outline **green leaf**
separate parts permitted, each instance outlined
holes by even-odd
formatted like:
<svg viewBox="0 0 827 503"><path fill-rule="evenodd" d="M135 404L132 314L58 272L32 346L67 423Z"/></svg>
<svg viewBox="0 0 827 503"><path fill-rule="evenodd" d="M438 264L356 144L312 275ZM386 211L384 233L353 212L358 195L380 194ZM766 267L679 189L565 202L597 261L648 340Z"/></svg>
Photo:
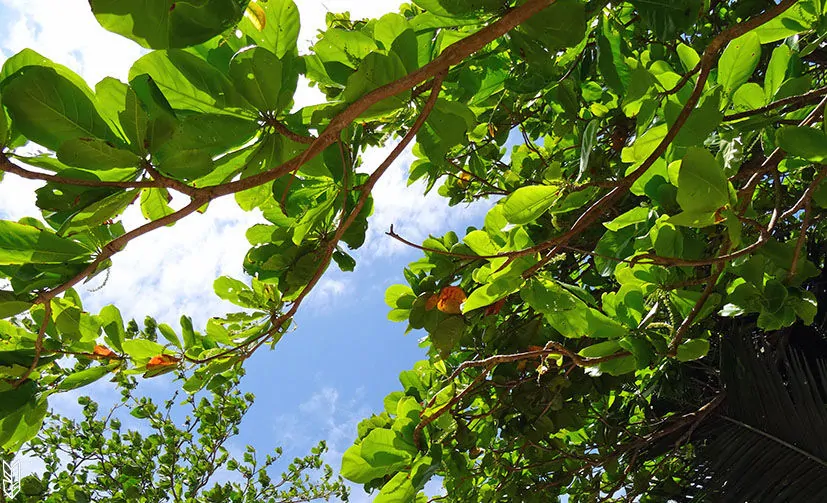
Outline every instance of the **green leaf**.
<svg viewBox="0 0 827 503"><path fill-rule="evenodd" d="M391 466L403 466L407 464L412 460L412 456L416 451L414 446L406 442L395 432L389 429L382 428L378 428L371 431L363 440L361 446L361 457L371 465L376 467Z"/></svg>
<svg viewBox="0 0 827 503"><path fill-rule="evenodd" d="M111 305L107 305L101 309L98 318L104 331L107 335L106 342L115 350L120 353L124 353L123 344L125 334L124 326L121 314L117 307Z"/></svg>
<svg viewBox="0 0 827 503"><path fill-rule="evenodd" d="M502 0L414 0L414 4L437 16L442 16L450 18L455 17L463 18L486 12L493 12L502 7Z"/></svg>
<svg viewBox="0 0 827 503"><path fill-rule="evenodd" d="M729 203L728 181L723 171L712 154L703 148L691 147L683 158L680 168L678 179L677 201L684 211L698 213L704 212L712 213Z"/></svg>
<svg viewBox="0 0 827 503"><path fill-rule="evenodd" d="M542 277L530 280L527 286L520 290L521 297L531 307L538 312L543 314L550 325L564 336L572 338L587 337L612 339L622 337L627 333L627 329L604 314L588 305L582 300L563 287L557 282L549 278Z"/></svg>
<svg viewBox="0 0 827 503"><path fill-rule="evenodd" d="M143 107L134 89L130 87L126 90L124 109L118 115L119 121L126 137L130 141L133 151L142 154L146 152L145 142L149 125L149 117L146 111Z"/></svg>
<svg viewBox="0 0 827 503"><path fill-rule="evenodd" d="M77 372L71 374L62 380L57 387L57 391L67 391L86 386L98 380L108 374L119 366L122 362L113 362L106 365L96 366Z"/></svg>
<svg viewBox="0 0 827 503"><path fill-rule="evenodd" d="M406 471L396 473L380 490L379 493L373 501L376 503L407 503L413 501L418 491L413 487L411 479L411 474Z"/></svg>
<svg viewBox="0 0 827 503"><path fill-rule="evenodd" d="M799 2L794 5L769 21L759 26L753 30L757 35L761 43L764 44L775 42L808 30L819 20L813 8L816 3L806 2Z"/></svg>
<svg viewBox="0 0 827 503"><path fill-rule="evenodd" d="M158 330L164 338L170 343L182 350L185 350L180 340L174 330L167 324L162 323L157 325Z"/></svg>
<svg viewBox="0 0 827 503"><path fill-rule="evenodd" d="M616 353L622 349L622 348L618 341L614 340L609 340L592 345L582 349L578 354L581 356L589 358L596 358L608 356Z"/></svg>
<svg viewBox="0 0 827 503"><path fill-rule="evenodd" d="M252 39L260 46L274 53L278 58L282 58L286 55L295 53L297 49L297 41L300 30L300 15L295 3L291 0L271 0L263 1L253 0L250 4L250 9L258 10L258 15L244 16L239 24L239 28L244 34Z"/></svg>
<svg viewBox="0 0 827 503"><path fill-rule="evenodd" d="M0 93L0 151L5 147L7 142L9 138L9 120L5 109L2 104L2 96ZM0 175L0 180L2 180L2 175Z"/></svg>
<svg viewBox="0 0 827 503"><path fill-rule="evenodd" d="M776 140L780 148L781 148L789 154L817 163L823 163L827 158L827 134L820 130L812 127L784 126L776 132Z"/></svg>
<svg viewBox="0 0 827 503"><path fill-rule="evenodd" d="M331 28L326 31L321 39L312 48L315 54L324 62L338 63L356 70L361 60L378 47L372 38L359 31L347 31L336 28Z"/></svg>
<svg viewBox="0 0 827 503"><path fill-rule="evenodd" d="M49 406L45 397L35 401L30 401L5 418L0 423L0 446L5 452L10 453L18 451L21 446L37 435L42 426Z"/></svg>
<svg viewBox="0 0 827 503"><path fill-rule="evenodd" d="M395 308L400 307L405 308L409 308L415 298L413 290L407 285L395 284L387 288L384 299L386 304L390 307Z"/></svg>
<svg viewBox="0 0 827 503"><path fill-rule="evenodd" d="M244 112L239 109L251 107L235 88L228 78L217 69L204 60L189 52L174 49L166 51L153 51L137 60L130 69L129 76L130 82L138 76L145 74L150 76L173 108L208 113L219 112L252 117L256 115L252 112Z"/></svg>
<svg viewBox="0 0 827 503"><path fill-rule="evenodd" d="M117 217L137 198L138 193L135 189L121 192L117 192L112 195L91 204L87 206L67 220L61 226L58 232L61 234L72 234L76 231L98 226Z"/></svg>
<svg viewBox="0 0 827 503"><path fill-rule="evenodd" d="M723 86L726 94L730 96L742 85L747 82L757 68L761 55L761 44L758 36L753 30L730 42L719 59L717 82Z"/></svg>
<svg viewBox="0 0 827 503"><path fill-rule="evenodd" d="M517 225L524 225L533 222L550 208L557 199L559 195L559 187L543 185L533 185L519 188L507 197L503 205L503 215L509 223Z"/></svg>
<svg viewBox="0 0 827 503"><path fill-rule="evenodd" d="M668 126L664 123L646 130L646 132L636 139L633 145L622 150L621 157L623 162L636 164L642 162L650 156L665 137L668 131Z"/></svg>
<svg viewBox="0 0 827 503"><path fill-rule="evenodd" d="M214 281L213 286L215 292L218 297L222 299L244 308L249 308L260 307L254 302L250 302L256 297L253 291L248 285L243 282L228 276L221 276Z"/></svg>
<svg viewBox="0 0 827 503"><path fill-rule="evenodd" d="M80 138L95 138L117 143L117 138L96 109L94 104L84 92L68 79L57 73L54 69L41 66L29 66L21 69L3 83L3 101L16 128L29 139L52 150L57 150L65 141Z"/></svg>
<svg viewBox="0 0 827 503"><path fill-rule="evenodd" d="M710 346L709 341L705 339L694 339L683 342L677 347L677 359L682 362L700 359L708 353Z"/></svg>
<svg viewBox="0 0 827 503"><path fill-rule="evenodd" d="M109 142L94 138L80 137L64 141L57 150L57 156L60 161L68 165L88 170L106 170L122 168L136 167L142 160L132 152L114 147Z"/></svg>
<svg viewBox="0 0 827 503"><path fill-rule="evenodd" d="M677 52L685 71L690 71L694 69L700 61L700 57L695 49L681 42L677 47Z"/></svg>
<svg viewBox="0 0 827 503"><path fill-rule="evenodd" d="M791 58L791 50L787 45L781 44L773 50L772 55L768 64L764 81L764 91L767 103L771 101L782 84L785 81L789 63Z"/></svg>
<svg viewBox="0 0 827 503"><path fill-rule="evenodd" d="M304 215L295 225L292 239L293 243L298 245L302 243L308 232L332 218L333 208L336 199L328 193L325 199L308 210Z"/></svg>
<svg viewBox="0 0 827 503"><path fill-rule="evenodd" d="M354 445L347 449L343 455L340 473L345 478L356 483L366 484L377 478L381 477L388 473L387 467L374 467L361 456L361 445Z"/></svg>
<svg viewBox="0 0 827 503"><path fill-rule="evenodd" d="M626 227L647 221L649 217L650 209L642 206L634 208L619 216L610 222L602 224L610 231L617 231Z"/></svg>
<svg viewBox="0 0 827 503"><path fill-rule="evenodd" d="M0 265L20 265L32 263L47 264L83 263L89 261L92 251L79 243L65 238L60 237L51 232L32 226L4 220L0 220Z"/></svg>
<svg viewBox="0 0 827 503"><path fill-rule="evenodd" d="M256 108L260 111L280 112L288 108L293 98L298 79L298 71L293 70L292 57L282 61L271 52L261 47L251 47L238 52L230 62L230 77L237 90Z"/></svg>
<svg viewBox="0 0 827 503"><path fill-rule="evenodd" d="M355 259L348 254L339 250L333 251L332 257L340 269L344 272L351 272L355 269L356 265Z"/></svg>
<svg viewBox="0 0 827 503"><path fill-rule="evenodd" d="M189 317L185 316L181 316L180 320L180 324L182 329L182 336L184 345L184 349L187 350L196 346L196 335L193 326L192 321Z"/></svg>
<svg viewBox="0 0 827 503"><path fill-rule="evenodd" d="M733 109L740 111L753 110L761 107L766 103L765 94L763 88L755 82L748 82L737 89L732 98L733 105Z"/></svg>
<svg viewBox="0 0 827 503"><path fill-rule="evenodd" d="M587 125L584 131L581 142L580 165L578 176L576 181L579 182L588 169L590 155L593 151L595 146L597 133L599 125L599 120L592 120Z"/></svg>
<svg viewBox="0 0 827 503"><path fill-rule="evenodd" d="M186 179L194 179L206 175L214 168L213 158L235 147L239 147L246 143L256 134L258 127L255 121L239 117L220 114L196 114L188 116L178 124L170 139L163 144L155 153L157 160L157 168L164 173L175 178Z"/></svg>
<svg viewBox="0 0 827 503"><path fill-rule="evenodd" d="M429 333L429 337L433 345L440 353L445 354L449 353L457 347L466 327L462 316L452 316L447 317L438 323L435 329Z"/></svg>
<svg viewBox="0 0 827 503"><path fill-rule="evenodd" d="M172 198L166 188L150 188L141 190L141 211L144 217L150 221L154 221L174 213L174 210L168 205Z"/></svg>
<svg viewBox="0 0 827 503"><path fill-rule="evenodd" d="M720 86L714 90L705 94L699 106L692 110L683 126L673 141L673 145L682 146L702 145L704 141L719 125L723 117L723 113L720 109ZM664 114L670 127L675 123L684 106L673 96L665 103Z"/></svg>
<svg viewBox="0 0 827 503"><path fill-rule="evenodd" d="M574 47L582 40L586 32L586 24L585 5L577 0L558 0L551 5L520 25L517 30L538 41L550 52L569 47Z"/></svg>
<svg viewBox="0 0 827 503"><path fill-rule="evenodd" d="M187 2L167 0L88 0L98 22L106 29L131 39L144 47L155 49L180 48L199 44L223 32L238 22L243 14L247 2L239 0L204 0L196 2Z"/></svg>
<svg viewBox="0 0 827 503"><path fill-rule="evenodd" d="M690 28L695 24L702 5L701 0L632 0L631 2L639 13L643 24L651 29L660 41L671 41L678 34Z"/></svg>
<svg viewBox="0 0 827 503"><path fill-rule="evenodd" d="M123 137L119 117L119 113L123 111L128 86L119 80L111 77L106 77L95 85L95 100L97 108L103 119L107 122L109 126L119 137Z"/></svg>
<svg viewBox="0 0 827 503"><path fill-rule="evenodd" d="M356 72L348 77L346 86L341 96L344 101L349 103L354 101L371 91L405 76L407 71L399 56L394 53L387 55L376 52L371 52L361 61ZM409 101L410 93L406 91L385 99L370 107L361 117L366 118L380 117L405 106Z"/></svg>
<svg viewBox="0 0 827 503"><path fill-rule="evenodd" d="M143 339L129 339L122 342L123 350L133 361L136 366L140 366L144 365L153 357L166 353L162 345L152 341Z"/></svg>

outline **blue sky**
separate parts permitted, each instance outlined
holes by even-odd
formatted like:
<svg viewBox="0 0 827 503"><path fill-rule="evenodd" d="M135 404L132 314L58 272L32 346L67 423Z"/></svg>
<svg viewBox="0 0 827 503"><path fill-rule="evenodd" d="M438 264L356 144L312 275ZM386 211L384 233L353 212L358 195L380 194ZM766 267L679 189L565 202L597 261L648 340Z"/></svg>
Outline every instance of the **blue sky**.
<svg viewBox="0 0 827 503"><path fill-rule="evenodd" d="M421 333L404 334L405 325L387 322L383 296L386 286L403 281L402 268L420 254L383 235L392 223L399 233L413 240L481 223L486 207L450 207L434 194L423 200L421 186L406 187L406 173L412 155L402 155L375 189L376 208L366 245L357 254L356 272L343 274L332 268L299 312L296 330L284 338L273 351L262 349L248 362L243 388L258 397L230 451L240 452L248 442L264 453L281 444L289 457L303 454L320 439L327 439L331 450L329 461L337 469L341 455L353 440L357 421L381 410L383 397L398 387L397 375L425 356L417 341ZM194 215L174 227L162 229L131 243L125 251L116 256L109 280L101 287L96 283L79 290L88 309L94 312L108 303L119 305L125 316L142 320L146 314L173 325L182 313L193 316L199 326L208 318L233 309L212 294L212 280L223 273L242 279L241 262L248 245L243 235L246 228L262 219L256 212L244 213L230 199L215 201L205 215ZM131 63L142 54L137 45L98 27L85 0L0 0L0 61L27 46L81 74L92 86L107 74L124 80ZM308 48L316 30L323 25L325 11L351 11L354 16L377 16L395 9L399 0L302 0L297 3L302 16L301 47ZM35 184L7 174L0 186L0 219L37 215L33 202ZM148 380L140 389L158 398L168 397L174 385L166 379ZM98 383L82 391L104 403L117 397L110 383ZM77 395L66 394L51 401L58 413L75 414ZM390 147L366 153L364 169L374 169ZM309 105L320 100L315 90L302 89L296 100ZM123 218L128 228L140 225L142 217L132 208ZM368 501L367 496L355 494L351 501Z"/></svg>

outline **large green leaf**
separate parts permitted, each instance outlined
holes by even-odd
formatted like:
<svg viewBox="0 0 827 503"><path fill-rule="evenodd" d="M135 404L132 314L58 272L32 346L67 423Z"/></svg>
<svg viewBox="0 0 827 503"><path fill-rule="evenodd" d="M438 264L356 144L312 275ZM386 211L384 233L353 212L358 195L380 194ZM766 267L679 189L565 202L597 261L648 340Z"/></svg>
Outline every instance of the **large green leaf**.
<svg viewBox="0 0 827 503"><path fill-rule="evenodd" d="M361 448L361 457L365 459L370 465L377 467L399 465L404 465L410 462L416 450L413 445L409 444L396 432L389 429L377 428L370 432L366 438L362 441Z"/></svg>
<svg viewBox="0 0 827 503"><path fill-rule="evenodd" d="M153 357L165 353L164 348L162 345L152 341L143 339L130 339L123 341L122 346L125 353L133 360L136 365L141 365L145 364Z"/></svg>
<svg viewBox="0 0 827 503"><path fill-rule="evenodd" d="M764 83L764 89L766 100L770 102L785 80L791 56L791 49L786 45L782 44L774 49L767 67Z"/></svg>
<svg viewBox="0 0 827 503"><path fill-rule="evenodd" d="M532 222L548 210L559 196L559 187L543 185L531 185L533 186L522 187L513 192L503 203L503 214L509 223L517 225L523 225Z"/></svg>
<svg viewBox="0 0 827 503"><path fill-rule="evenodd" d="M56 235L54 233L31 226L4 220L0 220L0 265L37 263L38 264L56 264L85 262L89 260L92 251L79 243Z"/></svg>
<svg viewBox="0 0 827 503"><path fill-rule="evenodd" d="M471 17L485 13L495 12L503 7L503 0L414 0L414 4L438 16L451 17Z"/></svg>
<svg viewBox="0 0 827 503"><path fill-rule="evenodd" d="M113 362L106 365L94 366L71 374L61 381L57 388L60 391L67 391L88 385L98 380L108 374L120 365L120 362Z"/></svg>
<svg viewBox="0 0 827 503"><path fill-rule="evenodd" d="M99 23L108 30L130 38L144 47L156 49L180 48L198 44L218 35L239 21L245 10L248 0L202 0L191 2L171 0L89 0L90 5Z"/></svg>
<svg viewBox="0 0 827 503"><path fill-rule="evenodd" d="M411 478L411 474L405 471L402 471L397 473L383 486L374 500L374 503L407 503L413 501L418 491L413 486Z"/></svg>
<svg viewBox="0 0 827 503"><path fill-rule="evenodd" d="M60 75L68 80L84 93L90 100L94 100L94 94L84 79L79 75L70 69L62 65L56 63L42 55L31 49L26 48L5 60L0 73L0 86L3 86L2 82L22 68L29 66L38 66L52 68Z"/></svg>
<svg viewBox="0 0 827 503"><path fill-rule="evenodd" d="M48 407L47 401L45 397L35 401L30 401L26 403L10 415L4 418L0 422L0 447L6 452L16 452L24 444L36 435L41 429Z"/></svg>
<svg viewBox="0 0 827 503"><path fill-rule="evenodd" d="M757 67L761 57L761 44L757 35L753 31L748 33L730 42L719 59L717 82L723 86L726 93L730 96L743 84L747 82Z"/></svg>
<svg viewBox="0 0 827 503"><path fill-rule="evenodd" d="M586 26L585 5L578 0L558 0L519 26L518 30L524 33L529 37L537 40L544 44L549 52L568 47L574 47L582 40L586 32Z"/></svg>
<svg viewBox="0 0 827 503"><path fill-rule="evenodd" d="M255 107L260 111L280 112L289 107L296 89L298 78L298 71L294 67L294 59L290 56L280 59L271 52L261 47L254 47L240 51L234 56L230 64L230 77L237 90Z"/></svg>
<svg viewBox="0 0 827 503"><path fill-rule="evenodd" d="M685 212L712 213L728 203L729 199L728 182L723 170L718 164L714 156L705 149L694 147L687 152L681 163L678 180L677 202Z"/></svg>
<svg viewBox="0 0 827 503"><path fill-rule="evenodd" d="M96 109L94 104L87 95L73 83L51 68L42 66L29 66L21 69L4 82L3 95L3 103L7 108L16 128L31 140L53 150L57 150L64 141L79 138L96 138L118 143L116 136Z"/></svg>
<svg viewBox="0 0 827 503"><path fill-rule="evenodd" d="M388 467L376 467L367 462L361 455L361 445L354 445L347 449L342 457L341 472L342 476L354 482L365 484L388 473Z"/></svg>
<svg viewBox="0 0 827 503"><path fill-rule="evenodd" d="M62 143L56 152L59 160L67 165L89 170L105 170L134 167L138 166L141 160L137 155L130 151L113 147L110 143L100 139L79 137L70 139Z"/></svg>
<svg viewBox="0 0 827 503"><path fill-rule="evenodd" d="M240 108L251 108L227 77L203 59L189 52L174 49L166 51L153 51L136 61L131 68L129 74L130 81L143 74L149 75L161 91L173 109L181 109L207 113L216 112L230 113L254 116L253 112L243 113Z"/></svg>
<svg viewBox="0 0 827 503"><path fill-rule="evenodd" d="M398 56L394 53L387 55L376 52L370 52L359 65L357 71L348 78L346 87L342 94L342 98L347 102L352 102L371 91L381 86L403 77L407 72L404 65ZM364 118L381 116L405 106L409 99L411 93L405 92L385 99L374 105L363 114Z"/></svg>
<svg viewBox="0 0 827 503"><path fill-rule="evenodd" d="M260 46L272 52L279 58L296 52L298 35L300 31L300 19L299 12L293 0L251 0L248 13L242 19L239 26L243 33L252 39Z"/></svg>
<svg viewBox="0 0 827 503"><path fill-rule="evenodd" d="M776 134L776 138L779 146L785 151L790 154L817 163L822 163L827 161L827 135L821 130L809 127L786 126L779 129Z"/></svg>
<svg viewBox="0 0 827 503"><path fill-rule="evenodd" d="M584 301L573 294L557 282L546 277L532 279L520 292L523 299L526 303L538 312L543 314L550 325L565 337L576 338L584 337L612 339L622 337L627 333L627 329L601 312L587 305Z"/></svg>
<svg viewBox="0 0 827 503"><path fill-rule="evenodd" d="M203 176L211 171L214 165L213 158L235 147L239 147L251 139L258 127L255 121L229 115L213 114L193 114L181 121L169 140L162 145L155 153L158 168L173 177L191 179Z"/></svg>
<svg viewBox="0 0 827 503"><path fill-rule="evenodd" d="M697 19L702 6L701 0L631 0L632 4L638 12L644 25L654 32L655 36L662 41L671 41L678 34L692 27Z"/></svg>

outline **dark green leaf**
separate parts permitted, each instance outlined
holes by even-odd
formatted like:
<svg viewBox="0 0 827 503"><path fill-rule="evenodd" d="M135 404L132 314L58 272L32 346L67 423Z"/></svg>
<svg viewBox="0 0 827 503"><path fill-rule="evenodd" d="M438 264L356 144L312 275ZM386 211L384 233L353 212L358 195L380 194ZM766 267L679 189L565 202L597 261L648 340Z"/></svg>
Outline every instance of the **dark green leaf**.
<svg viewBox="0 0 827 503"><path fill-rule="evenodd" d="M40 66L29 66L20 70L4 82L3 93L3 103L7 108L16 128L30 139L52 150L57 150L65 141L80 138L94 138L117 143L115 135L96 109L94 104L80 88L51 68Z"/></svg>
<svg viewBox="0 0 827 503"><path fill-rule="evenodd" d="M0 220L0 265L37 263L42 264L57 264L85 262L90 259L91 250L77 242L58 236L51 232L31 226L4 220Z"/></svg>
<svg viewBox="0 0 827 503"><path fill-rule="evenodd" d="M108 30L130 38L144 47L155 49L178 48L199 44L221 33L239 21L244 12L247 2L243 0L206 0L195 2L164 0L89 0L90 5L99 23Z"/></svg>

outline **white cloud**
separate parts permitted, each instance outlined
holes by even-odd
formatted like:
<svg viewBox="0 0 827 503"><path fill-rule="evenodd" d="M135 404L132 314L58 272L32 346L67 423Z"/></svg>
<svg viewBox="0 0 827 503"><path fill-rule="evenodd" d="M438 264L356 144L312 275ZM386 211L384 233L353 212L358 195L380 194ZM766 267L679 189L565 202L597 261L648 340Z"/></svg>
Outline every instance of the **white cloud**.
<svg viewBox="0 0 827 503"><path fill-rule="evenodd" d="M86 0L0 0L12 22L8 33L4 34L3 47L5 55L9 56L27 47L36 50L45 56L78 72L93 85L107 75L126 80L131 63L142 54L143 50L135 43L127 39L103 30L93 16Z"/></svg>
<svg viewBox="0 0 827 503"><path fill-rule="evenodd" d="M353 443L359 422L370 415L371 411L363 402L363 389L358 389L348 393L353 397L349 399L343 399L339 390L330 386L322 386L299 406L297 413L283 414L277 417L274 426L278 443L283 444L286 450L307 449L321 438L326 439L328 451L323 459L335 469L339 468L344 451ZM359 484L349 484L351 488L351 503L367 502L372 500Z"/></svg>
<svg viewBox="0 0 827 503"><path fill-rule="evenodd" d="M462 204L451 207L446 199L438 195L435 187L428 195L424 195L425 184L420 182L407 186L409 166L415 158L408 147L398 158L378 182L373 193L375 208L375 213L370 219L370 228L365 248L359 254L362 261L371 257L387 257L410 249L404 244L385 235L392 224L396 233L412 242L420 242L430 234L439 235L454 228L461 236L466 225L481 224L485 212L492 206L490 202L482 201L470 205ZM396 143L392 143L380 149L374 149L363 155L364 164L361 170L372 171L385 159Z"/></svg>

